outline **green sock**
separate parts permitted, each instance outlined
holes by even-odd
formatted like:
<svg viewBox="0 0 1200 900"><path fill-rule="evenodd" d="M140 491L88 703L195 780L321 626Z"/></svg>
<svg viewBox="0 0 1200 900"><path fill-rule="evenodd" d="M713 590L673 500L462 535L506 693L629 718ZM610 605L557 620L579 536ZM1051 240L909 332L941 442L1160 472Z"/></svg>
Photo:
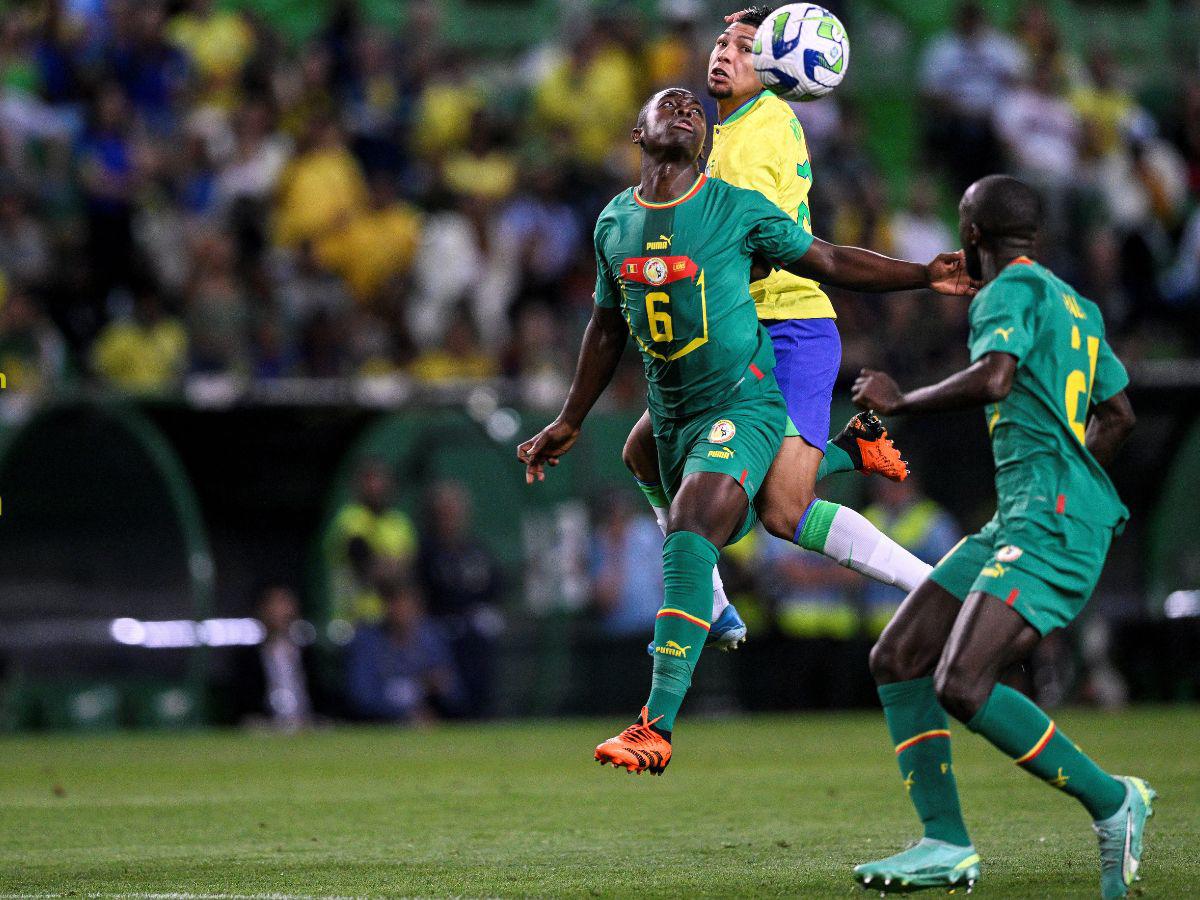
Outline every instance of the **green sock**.
<svg viewBox="0 0 1200 900"><path fill-rule="evenodd" d="M663 555L664 601L655 621L652 689L647 704L650 718L663 717L656 727L668 731L673 729L675 718L691 682L691 677L709 631L712 606L712 572L720 554L716 546L693 532L680 531L669 534L665 539Z"/></svg>
<svg viewBox="0 0 1200 900"><path fill-rule="evenodd" d="M816 498L809 506L797 528L792 542L805 549L820 553L824 551L833 521L840 507L836 504Z"/></svg>
<svg viewBox="0 0 1200 900"><path fill-rule="evenodd" d="M662 485L657 482L651 483L647 483L635 478L637 484L651 506L656 509L665 509L670 506L670 502Z"/></svg>
<svg viewBox="0 0 1200 900"><path fill-rule="evenodd" d="M932 676L879 686L878 691L906 790L924 826L925 836L959 846L970 846L971 842L963 820L951 758L951 744L948 717L937 701Z"/></svg>
<svg viewBox="0 0 1200 900"><path fill-rule="evenodd" d="M817 476L818 481L831 474L842 472L855 471L855 465L849 454L842 448L830 440L826 445L824 456L819 466Z"/></svg>
<svg viewBox="0 0 1200 900"><path fill-rule="evenodd" d="M1003 685L997 685L984 705L966 725L969 729L984 736L1021 766L1046 782L1081 801L1095 820L1106 819L1116 812L1125 800L1126 788L1121 782L1104 772L1069 739L1056 728L1055 724L1041 709L1020 693Z"/></svg>

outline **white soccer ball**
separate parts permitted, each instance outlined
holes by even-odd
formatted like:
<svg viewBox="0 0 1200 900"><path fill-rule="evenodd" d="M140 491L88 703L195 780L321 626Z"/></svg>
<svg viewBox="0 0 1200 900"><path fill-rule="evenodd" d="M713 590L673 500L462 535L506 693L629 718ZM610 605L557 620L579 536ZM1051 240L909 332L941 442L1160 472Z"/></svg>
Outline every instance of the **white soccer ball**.
<svg viewBox="0 0 1200 900"><path fill-rule="evenodd" d="M791 101L810 101L826 95L842 81L848 67L849 45L846 32L840 21L823 7L807 3L795 3L783 6L771 13L758 28L753 47L753 65L764 86L784 99Z"/></svg>

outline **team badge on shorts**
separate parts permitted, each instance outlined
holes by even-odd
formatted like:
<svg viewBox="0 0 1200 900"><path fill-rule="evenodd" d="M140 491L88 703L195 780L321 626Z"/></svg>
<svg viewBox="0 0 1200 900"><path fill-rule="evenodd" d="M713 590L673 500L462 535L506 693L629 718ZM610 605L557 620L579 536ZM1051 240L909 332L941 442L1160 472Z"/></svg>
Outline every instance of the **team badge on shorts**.
<svg viewBox="0 0 1200 900"><path fill-rule="evenodd" d="M1011 563L1016 561L1022 554L1024 550L1014 545L1006 545L996 552L996 560L1002 563Z"/></svg>
<svg viewBox="0 0 1200 900"><path fill-rule="evenodd" d="M648 282L653 285L660 285L664 283L668 276L668 271L667 266L663 259L656 257L652 257L645 262L643 266L643 275Z"/></svg>
<svg viewBox="0 0 1200 900"><path fill-rule="evenodd" d="M715 443L724 443L732 439L736 433L736 427L732 421L725 419L717 421L712 427L708 436L709 441Z"/></svg>

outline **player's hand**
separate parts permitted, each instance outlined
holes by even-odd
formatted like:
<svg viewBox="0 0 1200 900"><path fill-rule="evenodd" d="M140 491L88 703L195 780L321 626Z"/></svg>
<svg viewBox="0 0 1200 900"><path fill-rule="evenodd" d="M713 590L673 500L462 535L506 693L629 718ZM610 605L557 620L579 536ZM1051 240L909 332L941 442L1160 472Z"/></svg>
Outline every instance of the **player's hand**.
<svg viewBox="0 0 1200 900"><path fill-rule="evenodd" d="M541 431L533 438L522 443L517 449L517 458L527 466L526 481L530 485L537 481L543 481L545 477L545 465L557 466L560 457L568 451L577 439L580 432L578 428L556 420Z"/></svg>
<svg viewBox="0 0 1200 900"><path fill-rule="evenodd" d="M894 412L901 400L903 395L898 385L892 377L881 371L862 368L852 388L852 401L861 408L870 409L885 415Z"/></svg>
<svg viewBox="0 0 1200 900"><path fill-rule="evenodd" d="M960 250L953 253L942 253L926 266L927 283L930 288L942 294L961 296L974 296L980 287L981 283L970 278L966 269L964 252Z"/></svg>
<svg viewBox="0 0 1200 900"><path fill-rule="evenodd" d="M742 16L749 12L749 9L742 9L738 11L727 15L724 17L725 23L731 24L740 20Z"/></svg>

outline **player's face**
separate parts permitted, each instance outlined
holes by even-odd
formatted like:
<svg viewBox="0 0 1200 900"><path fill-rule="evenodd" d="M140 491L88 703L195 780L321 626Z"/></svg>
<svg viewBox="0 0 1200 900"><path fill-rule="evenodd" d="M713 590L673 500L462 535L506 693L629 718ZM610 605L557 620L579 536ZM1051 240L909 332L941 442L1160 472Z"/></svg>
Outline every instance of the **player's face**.
<svg viewBox="0 0 1200 900"><path fill-rule="evenodd" d="M973 188L969 188L959 205L959 225L961 246L964 250L965 264L968 274L972 279L979 280L983 279L982 264L979 249L980 231L974 223L974 207L971 201Z"/></svg>
<svg viewBox="0 0 1200 900"><path fill-rule="evenodd" d="M685 89L673 88L662 91L651 100L646 115L645 125L641 132L641 141L644 147L653 150L677 148L694 159L699 154L706 132L706 122L703 110L696 96Z"/></svg>
<svg viewBox="0 0 1200 900"><path fill-rule="evenodd" d="M710 55L707 79L707 88L710 95L718 100L733 97L748 96L758 92L762 87L752 63L752 49L756 28L748 25L733 23L720 34Z"/></svg>

